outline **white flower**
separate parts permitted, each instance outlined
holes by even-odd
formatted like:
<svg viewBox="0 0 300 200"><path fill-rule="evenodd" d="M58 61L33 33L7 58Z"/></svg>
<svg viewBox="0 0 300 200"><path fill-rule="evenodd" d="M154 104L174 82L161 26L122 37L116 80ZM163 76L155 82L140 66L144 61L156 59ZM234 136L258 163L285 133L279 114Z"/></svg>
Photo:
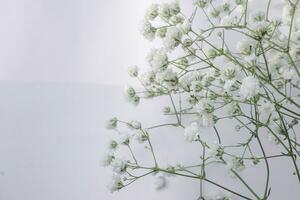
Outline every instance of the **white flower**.
<svg viewBox="0 0 300 200"><path fill-rule="evenodd" d="M250 55L254 49L255 47L255 41L252 40L252 39L246 38L248 39L243 39L237 43L236 50L240 53L247 55Z"/></svg>
<svg viewBox="0 0 300 200"><path fill-rule="evenodd" d="M240 89L240 93L241 97L245 99L249 99L254 96L258 94L260 89L259 82L254 76L248 76L243 79L242 82Z"/></svg>
<svg viewBox="0 0 300 200"><path fill-rule="evenodd" d="M167 29L166 35L164 39L164 45L167 50L172 50L179 45L182 37L182 33L180 29L178 28L179 27L173 26Z"/></svg>
<svg viewBox="0 0 300 200"><path fill-rule="evenodd" d="M199 100L199 101L195 106L196 111L200 113L204 113L208 111L212 111L213 107L210 103L211 102L207 99L206 98Z"/></svg>
<svg viewBox="0 0 300 200"><path fill-rule="evenodd" d="M268 101L267 102L263 102L259 108L260 118L261 121L263 122L267 122L267 121L271 114L275 111L275 107L274 104Z"/></svg>
<svg viewBox="0 0 300 200"><path fill-rule="evenodd" d="M131 66L133 67L129 67L128 72L129 76L133 77L137 77L138 76L139 68L136 66Z"/></svg>
<svg viewBox="0 0 300 200"><path fill-rule="evenodd" d="M181 10L179 5L179 1L177 0L172 0L174 1L169 4L170 14L173 15L177 15L180 11Z"/></svg>
<svg viewBox="0 0 300 200"><path fill-rule="evenodd" d="M257 10L251 13L249 19L251 20L249 21L253 23L265 20L265 12Z"/></svg>
<svg viewBox="0 0 300 200"><path fill-rule="evenodd" d="M219 17L221 12L222 6L223 5L219 5L214 7L209 7L208 11L209 15L213 18L215 18Z"/></svg>
<svg viewBox="0 0 300 200"><path fill-rule="evenodd" d="M118 143L114 140L110 140L108 145L108 149L113 151L114 150L118 147Z"/></svg>
<svg viewBox="0 0 300 200"><path fill-rule="evenodd" d="M140 27L140 31L141 33L144 37L146 39L150 40L150 41L154 39L156 31L156 28L152 26L152 24L148 21L145 19L141 22Z"/></svg>
<svg viewBox="0 0 300 200"><path fill-rule="evenodd" d="M185 139L189 142L191 142L197 140L199 135L199 127L197 123L196 122L192 122L190 125L185 128L184 133Z"/></svg>
<svg viewBox="0 0 300 200"><path fill-rule="evenodd" d="M134 104L132 105L138 105L140 100L140 97L136 95L136 92L134 88L130 86L126 86L125 89L125 95L127 99L130 102Z"/></svg>
<svg viewBox="0 0 300 200"><path fill-rule="evenodd" d="M126 161L123 160L118 158L115 158L111 163L112 170L116 173L119 174L124 173L127 167L127 165Z"/></svg>
<svg viewBox="0 0 300 200"><path fill-rule="evenodd" d="M235 157L236 158L233 158L229 163L228 161L228 165L230 168L231 169L237 172L240 172L244 170L245 168L245 167L243 159Z"/></svg>
<svg viewBox="0 0 300 200"><path fill-rule="evenodd" d="M205 113L205 112L201 114L200 119L200 125L203 127L212 127L214 124L214 118L212 113Z"/></svg>
<svg viewBox="0 0 300 200"><path fill-rule="evenodd" d="M165 188L167 184L167 181L165 177L160 175L161 176L155 176L154 181L154 186L156 190L161 190Z"/></svg>
<svg viewBox="0 0 300 200"><path fill-rule="evenodd" d="M134 120L130 122L129 127L135 129L140 129L141 127L141 122L137 121L138 120Z"/></svg>
<svg viewBox="0 0 300 200"><path fill-rule="evenodd" d="M149 64L156 72L158 71L162 71L166 69L168 64L168 58L166 52L162 49L152 49L148 54L146 58Z"/></svg>
<svg viewBox="0 0 300 200"><path fill-rule="evenodd" d="M180 28L182 33L186 34L190 32L191 30L191 24L189 20L185 20L181 25L179 25Z"/></svg>
<svg viewBox="0 0 300 200"><path fill-rule="evenodd" d="M232 102L226 105L226 113L231 116L232 115L236 114L240 112L240 108L238 104L236 102Z"/></svg>
<svg viewBox="0 0 300 200"><path fill-rule="evenodd" d="M109 166L112 162L114 158L114 155L112 153L108 153L106 154L102 157L101 161L100 161L102 166L105 167Z"/></svg>
<svg viewBox="0 0 300 200"><path fill-rule="evenodd" d="M125 95L129 101L136 95L135 89L134 88L130 86L126 86L125 89Z"/></svg>
<svg viewBox="0 0 300 200"><path fill-rule="evenodd" d="M143 85L148 86L152 84L155 80L155 76L156 76L155 72L152 70L150 70L146 72L141 74L139 77L139 78L141 81Z"/></svg>
<svg viewBox="0 0 300 200"><path fill-rule="evenodd" d="M215 142L211 145L210 144L210 148L208 154L211 156L215 158L215 160L219 160L223 158L222 157L224 153L224 149L219 143Z"/></svg>
<svg viewBox="0 0 300 200"><path fill-rule="evenodd" d="M109 129L115 129L117 126L118 119L115 117L110 119L106 122L106 128Z"/></svg>
<svg viewBox="0 0 300 200"><path fill-rule="evenodd" d="M150 5L146 11L145 18L149 20L154 20L158 15L158 4L154 4Z"/></svg>
<svg viewBox="0 0 300 200"><path fill-rule="evenodd" d="M111 180L107 186L107 188L111 191L109 192L114 192L120 190L123 186L123 182L122 184L121 177L119 175L115 174L114 173Z"/></svg>
<svg viewBox="0 0 300 200"><path fill-rule="evenodd" d="M205 8L208 4L208 3L212 1L210 0L196 0L195 3L198 7L203 8Z"/></svg>
<svg viewBox="0 0 300 200"><path fill-rule="evenodd" d="M231 91L233 85L235 84L236 80L234 79L228 79L230 80L226 80L224 86L223 85L224 90L228 92Z"/></svg>
<svg viewBox="0 0 300 200"><path fill-rule="evenodd" d="M128 145L130 141L131 138L131 134L127 133L122 133L119 137L118 142L119 144Z"/></svg>
<svg viewBox="0 0 300 200"><path fill-rule="evenodd" d="M171 90L177 88L178 86L178 80L177 73L175 72L171 69L167 69L164 71L156 74L156 81Z"/></svg>
<svg viewBox="0 0 300 200"><path fill-rule="evenodd" d="M159 5L158 9L158 13L161 18L165 19L169 19L171 16L170 8L169 4L165 3L163 3Z"/></svg>
<svg viewBox="0 0 300 200"><path fill-rule="evenodd" d="M260 107L259 110L262 115L265 115L270 116L268 115L272 114L273 111L275 111L275 107L274 104L268 101L269 102L263 102Z"/></svg>
<svg viewBox="0 0 300 200"><path fill-rule="evenodd" d="M144 134L142 130L138 130L134 135L133 137L138 143L142 143L146 141L147 140L147 136Z"/></svg>

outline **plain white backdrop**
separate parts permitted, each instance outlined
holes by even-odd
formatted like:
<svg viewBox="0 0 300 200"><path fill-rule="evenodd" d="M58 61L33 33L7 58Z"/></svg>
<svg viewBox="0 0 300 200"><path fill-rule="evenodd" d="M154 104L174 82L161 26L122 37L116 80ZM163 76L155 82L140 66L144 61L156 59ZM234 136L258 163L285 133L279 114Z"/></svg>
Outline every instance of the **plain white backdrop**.
<svg viewBox="0 0 300 200"><path fill-rule="evenodd" d="M110 176L109 171L100 167L99 163L111 133L104 129L104 121L112 116L119 116L125 120L139 119L149 125L165 119L154 113L162 108L162 103L158 101L145 102L137 109L125 102L122 92L124 84L129 81L127 75L127 66L137 64L143 68L146 64L144 59L151 45L140 36L138 28L145 9L153 0L108 0L0 0L0 131L0 200L121 200L134 199L155 200L172 199L176 200L189 199L196 199L199 191L198 182L182 179L171 179L167 190L156 192L152 186L152 176L113 195L105 188ZM188 163L193 161L195 157L187 157L186 154L197 154L197 146L190 146L185 143L181 132L175 131L170 138L170 130L162 130L164 140L155 137L157 151L162 155L159 159L173 165L178 159ZM296 180L290 176L289 161L279 162L275 160L273 166L272 190L274 194L270 200L291 199L300 199L300 191L296 192L297 188ZM254 187L259 189L263 184L264 172L254 167L247 176ZM242 190L233 179L228 182L219 176L219 171L211 176L216 180L238 190ZM186 10L191 9L191 0L182 6ZM231 132L231 128L223 125L224 131ZM274 147L270 145L270 152L275 151ZM207 186L208 191L215 190ZM258 7L261 1L256 1Z"/></svg>

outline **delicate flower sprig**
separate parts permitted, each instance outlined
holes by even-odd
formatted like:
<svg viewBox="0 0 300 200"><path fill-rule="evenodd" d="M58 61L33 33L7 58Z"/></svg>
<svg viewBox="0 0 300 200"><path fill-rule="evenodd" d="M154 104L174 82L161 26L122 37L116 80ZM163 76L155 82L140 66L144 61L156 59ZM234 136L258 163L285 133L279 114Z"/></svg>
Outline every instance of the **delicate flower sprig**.
<svg viewBox="0 0 300 200"><path fill-rule="evenodd" d="M162 109L162 114L170 117L174 121L170 123L163 123L148 127L144 127L141 123L135 120L128 122L113 118L108 121L107 128L116 131L118 137L110 142L108 152L103 158L102 163L106 167L110 166L114 174L109 189L113 192L125 187L138 180L148 175L154 175L154 185L156 189L160 190L167 186L170 175L200 180L200 199L247 199L268 200L272 194L270 187L271 167L268 160L278 158L288 157L293 168L291 172L300 182L299 161L300 156L297 129L300 118L300 94L300 9L299 0L284 0L281 18L274 18L269 14L274 0L267 1L266 7L261 10L248 10L251 2L247 0L194 0L195 10L188 16L182 13L178 1L151 5L147 10L140 29L142 35L149 40L161 40L162 47L152 49L146 57L150 68L144 72L137 66L130 67L128 73L141 84L142 89L135 89L129 86L125 91L126 97L132 104L137 105L145 99L165 96L170 99L170 104ZM182 132L183 136L187 142L199 144L202 156L191 166L180 162L173 166L163 167L164 163L158 163L157 155L153 147L151 138L152 132L162 127L175 128ZM206 167L217 164L227 169L229 173L248 190L250 195L242 194L215 181L208 178ZM254 190L241 175L246 167L259 164L265 166L266 175L264 192L260 193ZM238 143L228 144L223 142L227 135L218 127L220 122L229 119L234 126L236 131L244 137ZM152 159L152 166L145 165L137 158L132 146L143 145ZM278 148L278 154L267 152L265 141L261 139L265 134ZM203 183L211 184L219 188L221 193L217 192L209 198L203 189ZM211 129L215 134L216 142L206 141L202 136L207 129ZM197 18L205 17L207 24L197 27ZM128 158L120 159L120 152L125 153L125 148L128 153ZM127 126L129 134L121 132L120 126ZM234 33L238 39L234 41L228 39Z"/></svg>

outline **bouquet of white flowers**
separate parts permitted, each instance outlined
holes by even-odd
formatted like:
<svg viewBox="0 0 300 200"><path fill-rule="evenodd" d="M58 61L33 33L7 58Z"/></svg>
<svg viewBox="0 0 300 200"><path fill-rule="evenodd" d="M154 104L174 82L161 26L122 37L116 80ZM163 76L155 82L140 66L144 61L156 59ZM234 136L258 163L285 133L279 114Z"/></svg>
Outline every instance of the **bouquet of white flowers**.
<svg viewBox="0 0 300 200"><path fill-rule="evenodd" d="M150 68L145 72L141 72L138 66L134 66L129 69L129 75L139 81L143 89L136 89L132 87L127 87L125 92L129 102L138 105L142 100L164 96L170 98L170 106L163 108L163 114L169 116L173 119L173 123L164 123L146 128L138 121L127 122L114 117L108 121L107 128L117 131L117 139L111 140L109 147L109 152L103 159L103 166L111 166L114 173L109 189L113 192L121 189L141 178L151 174L155 175L155 187L159 190L165 187L167 182L166 174L194 179L198 179L201 183L199 199L207 199L202 188L202 183L211 184L227 192L222 196L214 197L214 199L229 199L233 198L265 200L270 197L270 159L286 158L292 167L290 172L300 182L299 162L300 152L296 129L300 115L300 9L299 0L284 0L281 18L271 15L272 5L276 0L265 1L265 7L258 10L250 8L251 1L245 0L195 0L194 5L194 11L188 16L183 14L178 1L151 5L147 10L140 31L147 40L162 40L162 47L151 50L147 57ZM163 168L157 161L157 156L152 144L151 137L152 132L162 127L179 128L187 142L200 144L201 157L191 165L179 164ZM205 168L214 164L223 166L248 190L251 195L245 195L208 178ZM244 169L249 161L255 165L259 164L265 166L265 185L263 194L255 191L240 174ZM231 144L224 144L223 140L225 136L217 127L219 122L230 119L235 125L235 130L243 135L245 139ZM153 165L146 166L139 162L131 146L143 144L153 159ZM266 151L265 142L261 140L262 134L267 134L270 141L276 145L280 153L271 154ZM204 127L214 130L216 142L212 144L201 137L201 131ZM125 159L119 158L116 148L127 148L129 157ZM128 126L131 134L123 134L117 128L122 125ZM201 17L207 18L207 23L197 27L197 20Z"/></svg>

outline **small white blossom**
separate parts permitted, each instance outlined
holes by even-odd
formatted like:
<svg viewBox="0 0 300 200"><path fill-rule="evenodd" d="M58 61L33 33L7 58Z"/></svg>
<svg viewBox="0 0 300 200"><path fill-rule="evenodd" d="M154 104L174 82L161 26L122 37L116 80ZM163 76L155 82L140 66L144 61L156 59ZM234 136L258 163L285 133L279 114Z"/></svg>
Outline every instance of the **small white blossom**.
<svg viewBox="0 0 300 200"><path fill-rule="evenodd" d="M116 149L117 149L118 145L118 143L114 140L110 140L108 145L108 149L112 151Z"/></svg>
<svg viewBox="0 0 300 200"><path fill-rule="evenodd" d="M197 123L196 122L192 122L190 125L185 128L184 133L185 139L189 142L191 142L197 140L199 135L199 127Z"/></svg>
<svg viewBox="0 0 300 200"><path fill-rule="evenodd" d="M181 10L179 5L179 1L178 0L174 0L169 4L170 14L172 15L176 15L181 12L179 11Z"/></svg>
<svg viewBox="0 0 300 200"><path fill-rule="evenodd" d="M152 49L148 54L146 58L149 64L156 72L158 71L162 71L166 69L168 64L168 58L166 52L162 49Z"/></svg>
<svg viewBox="0 0 300 200"><path fill-rule="evenodd" d="M169 19L171 16L170 5L166 3L163 3L159 5L158 9L158 13L161 18L165 19Z"/></svg>
<svg viewBox="0 0 300 200"><path fill-rule="evenodd" d="M149 20L154 20L158 15L158 4L151 4L146 11L145 18Z"/></svg>
<svg viewBox="0 0 300 200"><path fill-rule="evenodd" d="M223 87L226 92L227 92L231 91L233 86L236 82L236 80L234 79L228 79L230 80L226 80Z"/></svg>
<svg viewBox="0 0 300 200"><path fill-rule="evenodd" d="M254 49L255 47L255 41L252 40L252 39L246 38L248 39L244 39L238 42L236 48L238 52L246 55L250 55Z"/></svg>
<svg viewBox="0 0 300 200"><path fill-rule="evenodd" d="M272 113L275 111L275 107L274 104L268 101L266 102L264 102L260 105L259 110L260 116L260 120L263 122L267 122L267 121Z"/></svg>
<svg viewBox="0 0 300 200"><path fill-rule="evenodd" d="M249 77L245 77L242 81L242 84L240 88L240 93L241 97L245 99L249 99L254 96L258 94L260 89L259 82L254 76L247 76Z"/></svg>
<svg viewBox="0 0 300 200"><path fill-rule="evenodd" d="M125 172L127 165L126 161L123 160L118 158L115 158L111 163L111 165L112 169L115 173L120 174L124 172Z"/></svg>
<svg viewBox="0 0 300 200"><path fill-rule="evenodd" d="M132 134L126 133L122 133L121 135L120 133L118 140L118 144L127 145L128 145L132 136L130 135Z"/></svg>
<svg viewBox="0 0 300 200"><path fill-rule="evenodd" d="M155 72L152 70L150 70L146 72L141 74L139 77L140 81L141 79L142 84L146 86L150 86L155 80L155 76L156 76Z"/></svg>
<svg viewBox="0 0 300 200"><path fill-rule="evenodd" d="M117 127L117 125L118 119L116 117L109 119L106 123L106 128L109 129L113 129Z"/></svg>
<svg viewBox="0 0 300 200"><path fill-rule="evenodd" d="M243 159L235 157L236 158L233 158L229 163L228 161L228 165L230 168L231 169L237 172L240 172L244 170L245 168L245 167Z"/></svg>
<svg viewBox="0 0 300 200"><path fill-rule="evenodd" d="M138 97L134 88L130 86L126 86L125 89L125 95L128 101L132 103L134 105L138 105L140 100L140 99L139 95Z"/></svg>
<svg viewBox="0 0 300 200"><path fill-rule="evenodd" d="M208 3L209 3L213 0L195 0L195 5L196 5L201 8L203 8L207 7Z"/></svg>
<svg viewBox="0 0 300 200"><path fill-rule="evenodd" d="M106 154L102 157L102 158L100 162L103 167L105 167L109 166L112 162L114 158L114 155L112 153L108 153Z"/></svg>
<svg viewBox="0 0 300 200"><path fill-rule="evenodd" d="M147 139L147 137L142 130L138 130L137 133L136 131L133 137L138 143L142 143L146 141Z"/></svg>
<svg viewBox="0 0 300 200"><path fill-rule="evenodd" d="M138 76L139 68L137 66L133 66L129 68L128 71L129 76L133 77L137 77Z"/></svg>
<svg viewBox="0 0 300 200"><path fill-rule="evenodd" d="M214 124L214 118L212 113L207 113L205 112L201 114L200 117L200 125L203 127L212 127Z"/></svg>
<svg viewBox="0 0 300 200"><path fill-rule="evenodd" d="M222 159L222 157L224 153L224 149L219 143L215 142L211 145L210 144L210 148L208 154L214 158L216 159L214 160L218 160Z"/></svg>
<svg viewBox="0 0 300 200"><path fill-rule="evenodd" d="M255 23L255 22L259 22L265 20L265 12L257 10L251 13L249 18L250 22Z"/></svg>
<svg viewBox="0 0 300 200"><path fill-rule="evenodd" d="M167 29L166 36L164 39L164 45L167 50L172 50L179 45L182 37L182 33L180 29L178 27L172 26L174 27L170 27Z"/></svg>
<svg viewBox="0 0 300 200"><path fill-rule="evenodd" d="M130 127L131 128L136 129L140 129L141 127L141 122L137 121L138 120L134 120L132 121L131 121L129 125Z"/></svg>
<svg viewBox="0 0 300 200"><path fill-rule="evenodd" d="M123 182L122 184L121 177L119 175L115 174L113 174L112 178L108 185L107 186L110 192L112 193L119 190L123 187Z"/></svg>
<svg viewBox="0 0 300 200"><path fill-rule="evenodd" d="M177 88L178 86L178 80L177 73L175 72L171 69L167 69L164 71L156 74L156 81L171 90Z"/></svg>
<svg viewBox="0 0 300 200"><path fill-rule="evenodd" d="M140 27L140 31L141 33L144 37L146 39L150 40L150 41L154 39L156 31L156 28L152 26L152 24L148 21L145 19L141 22Z"/></svg>

